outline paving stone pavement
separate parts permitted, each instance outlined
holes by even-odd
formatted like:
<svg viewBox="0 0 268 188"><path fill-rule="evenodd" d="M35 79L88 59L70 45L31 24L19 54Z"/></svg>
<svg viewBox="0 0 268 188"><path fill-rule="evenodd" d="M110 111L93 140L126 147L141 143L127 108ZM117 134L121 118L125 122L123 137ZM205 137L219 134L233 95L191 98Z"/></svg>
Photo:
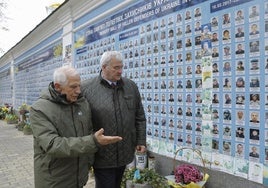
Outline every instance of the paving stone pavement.
<svg viewBox="0 0 268 188"><path fill-rule="evenodd" d="M0 188L34 188L33 162L33 139L32 135L24 135L23 132L17 130L14 124L8 124L4 121L0 121ZM89 180L87 184L84 188L94 188L95 184L94 177L90 174Z"/></svg>

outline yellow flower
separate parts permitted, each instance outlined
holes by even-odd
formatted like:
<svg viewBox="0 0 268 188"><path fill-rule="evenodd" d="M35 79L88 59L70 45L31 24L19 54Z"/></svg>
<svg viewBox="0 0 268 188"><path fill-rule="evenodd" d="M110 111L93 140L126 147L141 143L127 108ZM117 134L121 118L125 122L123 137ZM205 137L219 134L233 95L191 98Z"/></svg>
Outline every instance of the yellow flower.
<svg viewBox="0 0 268 188"><path fill-rule="evenodd" d="M30 106L25 103L23 103L19 108L19 110L29 110L30 108Z"/></svg>
<svg viewBox="0 0 268 188"><path fill-rule="evenodd" d="M1 110L3 111L1 112L8 113L9 109L8 108L4 106L4 108L3 106Z"/></svg>

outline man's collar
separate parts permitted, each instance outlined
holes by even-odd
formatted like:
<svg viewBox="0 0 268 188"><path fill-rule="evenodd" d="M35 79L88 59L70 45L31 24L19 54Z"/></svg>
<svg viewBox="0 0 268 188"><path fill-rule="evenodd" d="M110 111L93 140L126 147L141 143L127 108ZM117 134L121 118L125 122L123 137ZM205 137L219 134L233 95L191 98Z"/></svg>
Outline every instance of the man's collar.
<svg viewBox="0 0 268 188"><path fill-rule="evenodd" d="M110 86L111 85L113 84L116 85L117 85L117 82L113 82L104 78L102 74L101 75L102 79L108 82Z"/></svg>

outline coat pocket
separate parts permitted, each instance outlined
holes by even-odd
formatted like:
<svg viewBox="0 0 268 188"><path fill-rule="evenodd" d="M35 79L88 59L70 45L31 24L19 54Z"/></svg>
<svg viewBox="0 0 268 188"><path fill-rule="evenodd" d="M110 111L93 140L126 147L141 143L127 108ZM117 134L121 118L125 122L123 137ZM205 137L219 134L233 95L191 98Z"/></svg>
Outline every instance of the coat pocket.
<svg viewBox="0 0 268 188"><path fill-rule="evenodd" d="M135 101L133 96L129 95L128 96L124 96L124 99L126 103L129 110L131 110L135 109Z"/></svg>

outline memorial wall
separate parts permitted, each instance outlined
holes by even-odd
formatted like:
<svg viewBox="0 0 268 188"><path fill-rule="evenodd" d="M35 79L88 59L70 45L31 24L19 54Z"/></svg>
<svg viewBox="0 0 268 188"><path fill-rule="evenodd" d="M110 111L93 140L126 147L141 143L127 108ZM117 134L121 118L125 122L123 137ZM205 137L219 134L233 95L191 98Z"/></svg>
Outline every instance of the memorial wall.
<svg viewBox="0 0 268 188"><path fill-rule="evenodd" d="M122 53L124 60L123 76L130 78L138 85L146 113L147 123L147 137L148 149L162 156L173 157L175 151L182 147L196 148L201 151L206 163L206 167L217 171L221 171L263 184L268 186L268 52L268 1L260 0L224 0L218 1L184 0L141 0L132 2L120 9L109 14L105 14L104 7L114 6L117 1L107 1L102 5L73 21L72 44L65 45L61 40L61 30L53 35L47 44L43 42L13 61L14 82L11 82L10 65L0 66L0 102L11 102L13 93L16 107L24 102L31 104L37 99L40 93L52 79L52 73L55 68L63 65L68 61L80 72L82 81L98 75L100 70L99 60L103 52L116 49ZM189 150L180 154L177 159L201 165L192 152ZM96 21L90 21L97 13L105 15Z"/></svg>

